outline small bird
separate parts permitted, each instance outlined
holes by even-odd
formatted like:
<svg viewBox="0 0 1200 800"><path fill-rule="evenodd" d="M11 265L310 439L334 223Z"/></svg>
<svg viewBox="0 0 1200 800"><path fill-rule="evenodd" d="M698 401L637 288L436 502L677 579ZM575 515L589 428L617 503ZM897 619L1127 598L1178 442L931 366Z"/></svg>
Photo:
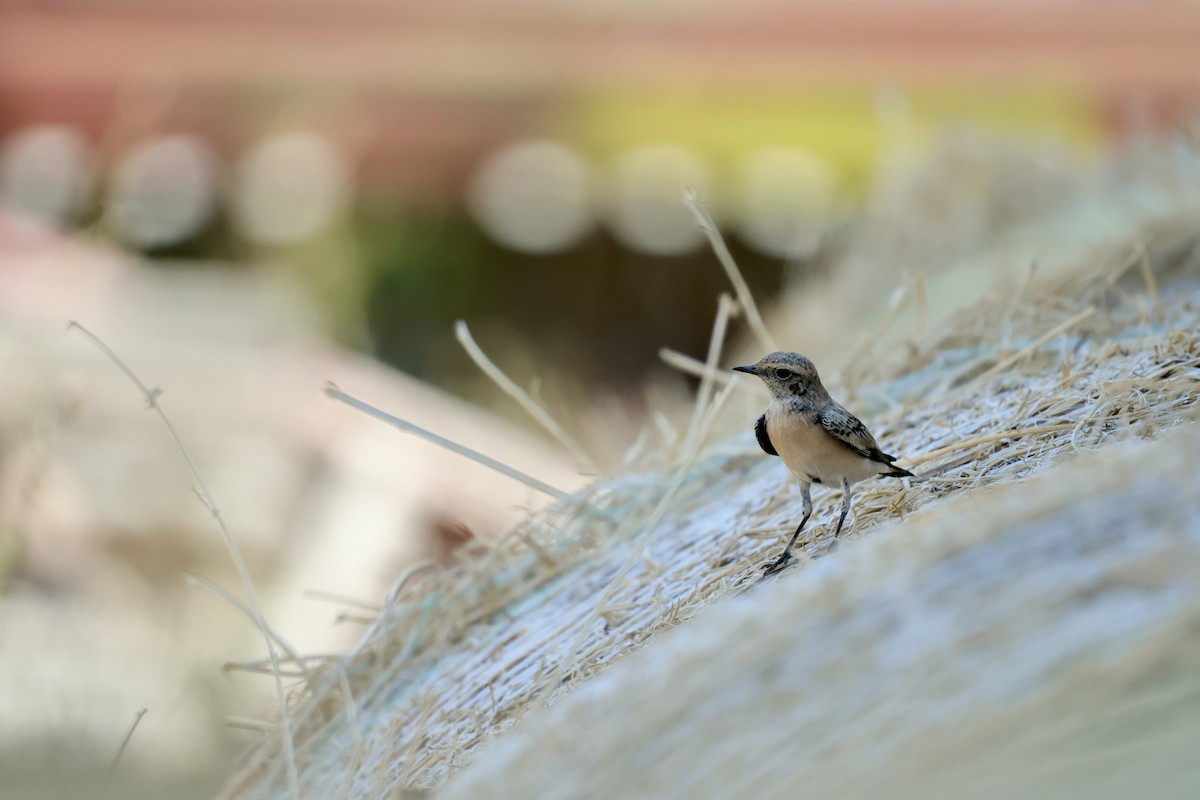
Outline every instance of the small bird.
<svg viewBox="0 0 1200 800"><path fill-rule="evenodd" d="M753 365L733 367L736 371L758 376L773 394L768 409L756 422L755 432L758 443L767 454L780 457L800 484L803 502L803 517L782 555L765 569L766 575L779 571L791 560L791 550L812 513L811 484L840 486L843 492L842 508L834 536L839 536L850 507L852 483L872 477L918 477L893 463L898 457L884 453L863 423L832 398L824 387L811 360L794 352L772 352Z"/></svg>

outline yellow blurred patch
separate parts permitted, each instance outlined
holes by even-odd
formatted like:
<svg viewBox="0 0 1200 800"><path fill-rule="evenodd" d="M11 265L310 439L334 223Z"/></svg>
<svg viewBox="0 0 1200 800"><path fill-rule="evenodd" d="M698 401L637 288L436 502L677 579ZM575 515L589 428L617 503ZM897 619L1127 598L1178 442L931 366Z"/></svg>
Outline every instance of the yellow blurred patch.
<svg viewBox="0 0 1200 800"><path fill-rule="evenodd" d="M938 132L949 127L968 127L1005 136L1053 142L1081 153L1095 152L1104 138L1099 111L1084 94L1055 86L972 86L874 90L864 87L831 85L746 89L723 87L701 91L630 87L599 91L567 104L554 132L598 158L609 158L628 148L654 142L667 142L691 149L711 162L719 178L727 178L736 165L763 148L784 147L805 152L827 163L848 195L858 195L883 157L920 153L930 148Z"/></svg>

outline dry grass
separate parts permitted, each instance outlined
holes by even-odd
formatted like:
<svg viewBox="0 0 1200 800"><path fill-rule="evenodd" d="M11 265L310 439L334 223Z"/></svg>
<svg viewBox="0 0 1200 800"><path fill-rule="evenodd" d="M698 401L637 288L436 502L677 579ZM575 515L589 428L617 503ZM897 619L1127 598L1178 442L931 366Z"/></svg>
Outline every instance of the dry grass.
<svg viewBox="0 0 1200 800"><path fill-rule="evenodd" d="M763 565L774 558L795 521L797 501L779 461L761 456L747 426L712 447L704 448L720 407L739 383L729 383L699 410L691 435L667 456L652 443L638 466L564 499L452 571L413 574L378 613L360 645L343 657L329 658L304 685L293 704L301 793L313 797L381 797L400 790L435 788L469 762L476 747L654 638L720 601L742 594L757 583ZM870 401L865 417L887 449L907 455L926 480L901 483L868 482L855 492L854 536L869 536L876 527L981 487L1023 480L1078 452L1132 437L1148 438L1195 416L1200 377L1200 274L1196 256L1200 225L1189 221L1144 231L1133 241L1100 250L1061 277L1029 280L1006 296L963 309L930 338L885 362L883 379L856 384L857 395ZM268 738L226 795L275 797L283 786L277 738ZM818 497L808 540L798 544L798 571L822 555L832 528L838 496ZM716 337L706 367L692 366L713 380L721 342ZM919 287L909 294L915 304L925 296Z"/></svg>
<svg viewBox="0 0 1200 800"><path fill-rule="evenodd" d="M271 629L264 616L256 587L236 540L229 529L191 455L160 403L161 389L148 387L134 371L106 344L87 328L75 321L69 321L68 330L77 330L97 347L136 387L146 402L148 409L156 413L186 464L197 497L211 515L241 579L249 601L243 605L227 594L223 595L256 624L264 640L277 699L280 709L280 719L272 738L278 747L290 797L299 799L299 780L294 748L293 728L282 679L281 662L277 647L278 637ZM116 763L128 742L128 736L117 755Z"/></svg>
<svg viewBox="0 0 1200 800"><path fill-rule="evenodd" d="M1188 424L1152 441L1133 440L1101 448L1022 481L962 495L875 530L869 538L714 608L613 666L545 712L530 714L516 731L486 743L440 793L444 800L501 800L514 797L614 797L664 800L741 797L936 800L1024 798L1114 800L1131 797L1192 798L1200 775L1194 756L1200 721L1200 502L1195 476L1200 462L1200 426Z"/></svg>

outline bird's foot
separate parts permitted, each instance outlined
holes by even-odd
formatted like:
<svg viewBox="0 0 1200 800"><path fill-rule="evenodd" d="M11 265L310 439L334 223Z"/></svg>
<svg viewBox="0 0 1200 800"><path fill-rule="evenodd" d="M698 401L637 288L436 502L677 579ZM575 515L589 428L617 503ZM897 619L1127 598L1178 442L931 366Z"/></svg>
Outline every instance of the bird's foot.
<svg viewBox="0 0 1200 800"><path fill-rule="evenodd" d="M783 554L775 561L764 568L764 577L775 574L783 570L786 565L791 562L792 556L790 550L785 550Z"/></svg>

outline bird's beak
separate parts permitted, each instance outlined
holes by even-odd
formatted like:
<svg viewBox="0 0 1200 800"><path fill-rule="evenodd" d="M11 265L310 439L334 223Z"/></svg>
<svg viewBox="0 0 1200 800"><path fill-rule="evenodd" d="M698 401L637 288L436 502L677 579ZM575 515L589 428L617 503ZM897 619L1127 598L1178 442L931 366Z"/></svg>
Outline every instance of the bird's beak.
<svg viewBox="0 0 1200 800"><path fill-rule="evenodd" d="M743 372L752 375L758 375L758 371L756 365L748 365L746 366L738 366L733 368L733 371Z"/></svg>

